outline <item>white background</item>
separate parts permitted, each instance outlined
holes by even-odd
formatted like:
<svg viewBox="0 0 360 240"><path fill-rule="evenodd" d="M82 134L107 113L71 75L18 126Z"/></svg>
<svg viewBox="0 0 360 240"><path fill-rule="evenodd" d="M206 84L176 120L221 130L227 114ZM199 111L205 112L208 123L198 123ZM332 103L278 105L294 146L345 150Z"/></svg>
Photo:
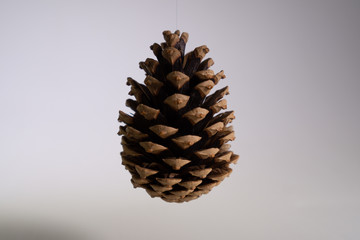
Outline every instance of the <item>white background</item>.
<svg viewBox="0 0 360 240"><path fill-rule="evenodd" d="M150 198L143 189L133 189L129 174L121 164L117 117L118 110L129 111L124 105L129 88L125 83L128 75L142 82L145 76L137 63L153 56L149 46L155 42L163 42L162 30L176 30L176 1L155 0L149 1L38 1L0 0L0 224L23 230L31 224L46 230L50 226L62 231L85 234L93 239L174 239L319 240L357 240L360 236L360 126L360 1L204 1L178 0L178 28L190 34L187 52L205 43L210 49L208 56L215 60L214 71L224 70L227 76L218 87L229 85L228 107L235 110L237 119L233 122L237 138L232 144L232 150L241 156L238 163L234 166L232 175L210 193L190 203L173 204Z"/></svg>

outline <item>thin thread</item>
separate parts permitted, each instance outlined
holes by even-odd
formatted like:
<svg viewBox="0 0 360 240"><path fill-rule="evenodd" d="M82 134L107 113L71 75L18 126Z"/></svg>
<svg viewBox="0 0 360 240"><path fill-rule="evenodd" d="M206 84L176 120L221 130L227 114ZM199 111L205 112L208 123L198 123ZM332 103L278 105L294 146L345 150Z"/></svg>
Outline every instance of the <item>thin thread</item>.
<svg viewBox="0 0 360 240"><path fill-rule="evenodd" d="M178 28L178 0L176 0L176 29L175 30L179 29Z"/></svg>

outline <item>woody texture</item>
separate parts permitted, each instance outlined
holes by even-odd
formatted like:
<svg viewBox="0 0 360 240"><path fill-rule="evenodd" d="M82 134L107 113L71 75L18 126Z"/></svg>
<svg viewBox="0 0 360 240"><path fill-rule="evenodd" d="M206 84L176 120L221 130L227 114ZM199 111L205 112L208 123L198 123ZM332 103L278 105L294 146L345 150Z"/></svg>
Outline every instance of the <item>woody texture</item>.
<svg viewBox="0 0 360 240"><path fill-rule="evenodd" d="M204 59L209 50L205 45L196 48L185 55L185 47L188 40L188 33L184 32L180 35L180 30L173 33L169 31L163 31L165 42L159 44L155 43L150 47L157 60L150 58L138 64L145 72L144 84L138 82L131 78L127 78L127 85L132 86L129 95L134 97L126 100L126 105L134 112L130 114L120 111L118 120L122 123L118 133L122 138L121 143L124 149L121 153L122 163L132 176L131 182L135 188L143 188L152 197L158 197L168 202L185 202L196 199L202 195L210 192L212 188L220 184L232 171L230 164L235 163L239 157L231 151L228 142L235 139L233 128L227 125L235 118L233 111L225 111L227 103L223 97L229 93L229 88L225 87L211 93L215 85L221 80L225 78L224 72L215 73L210 68L215 62L210 58Z"/></svg>

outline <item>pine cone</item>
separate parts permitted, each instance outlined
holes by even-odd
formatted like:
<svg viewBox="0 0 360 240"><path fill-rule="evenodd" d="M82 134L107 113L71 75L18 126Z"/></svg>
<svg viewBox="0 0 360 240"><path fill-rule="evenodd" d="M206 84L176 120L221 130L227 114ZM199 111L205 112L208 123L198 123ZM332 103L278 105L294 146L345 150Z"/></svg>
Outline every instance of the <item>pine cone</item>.
<svg viewBox="0 0 360 240"><path fill-rule="evenodd" d="M229 151L230 145L226 143L235 139L234 132L231 126L226 125L235 118L233 111L217 112L227 108L227 103L223 96L229 94L228 86L221 89L208 96L211 90L220 80L225 78L223 70L216 74L210 68L214 63L211 57L202 61L209 49L203 45L184 55L186 45L188 38L188 33L184 32L182 34L177 30L174 34L169 31L163 31L165 42L160 45L156 43L150 47L157 59L156 60L149 58L139 64L146 74L145 85L140 83L129 77L126 85L132 86L129 95L134 95L135 99L127 99L126 105L134 111L133 116L120 111L119 121L126 124L120 127L118 135L123 135L121 143L123 147L122 158L122 163L132 176L131 182L135 188L139 187L144 188L151 197L159 197L168 202L185 202L195 199L208 192L230 174L232 170L229 165L236 162L239 156Z"/></svg>

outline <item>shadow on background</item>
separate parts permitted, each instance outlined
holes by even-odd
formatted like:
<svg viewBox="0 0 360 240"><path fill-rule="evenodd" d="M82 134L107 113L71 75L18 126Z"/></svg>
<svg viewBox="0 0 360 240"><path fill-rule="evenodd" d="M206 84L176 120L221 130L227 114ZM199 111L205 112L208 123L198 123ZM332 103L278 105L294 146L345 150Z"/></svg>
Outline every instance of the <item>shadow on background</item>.
<svg viewBox="0 0 360 240"><path fill-rule="evenodd" d="M37 223L19 222L8 222L0 221L0 240L93 240L93 238L90 238L84 234L78 231L61 226L57 226L52 224Z"/></svg>

